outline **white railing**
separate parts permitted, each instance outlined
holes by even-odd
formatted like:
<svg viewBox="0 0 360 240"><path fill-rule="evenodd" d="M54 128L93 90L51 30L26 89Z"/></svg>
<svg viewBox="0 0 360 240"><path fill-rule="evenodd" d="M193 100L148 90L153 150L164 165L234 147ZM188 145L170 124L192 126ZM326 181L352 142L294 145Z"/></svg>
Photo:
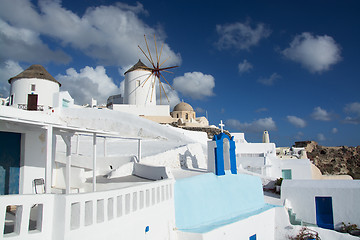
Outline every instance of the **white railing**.
<svg viewBox="0 0 360 240"><path fill-rule="evenodd" d="M0 203L1 208L0 213L0 239L4 238L9 239L68 239L74 236L72 233L78 230L84 230L109 221L155 206L168 201L173 201L174 192L174 180L169 179L120 189L105 191L78 194L60 195L49 194L29 195L18 195L0 196ZM13 206L13 211L6 206ZM33 209L36 208L36 213Z"/></svg>
<svg viewBox="0 0 360 240"><path fill-rule="evenodd" d="M166 201L173 199L173 180L165 180L142 185L134 186L133 187L101 192L86 193L82 194L64 195L66 207L64 212L65 214L65 227L64 231L67 232L81 228L101 223L115 219L152 206L160 203Z"/></svg>
<svg viewBox="0 0 360 240"><path fill-rule="evenodd" d="M40 239L50 239L51 237L53 214L52 214L54 207L54 195L38 194L40 195L12 195L0 196L0 239Z"/></svg>
<svg viewBox="0 0 360 240"><path fill-rule="evenodd" d="M241 157L245 157L243 158L248 157L263 157L265 156L264 153L239 153L238 156Z"/></svg>

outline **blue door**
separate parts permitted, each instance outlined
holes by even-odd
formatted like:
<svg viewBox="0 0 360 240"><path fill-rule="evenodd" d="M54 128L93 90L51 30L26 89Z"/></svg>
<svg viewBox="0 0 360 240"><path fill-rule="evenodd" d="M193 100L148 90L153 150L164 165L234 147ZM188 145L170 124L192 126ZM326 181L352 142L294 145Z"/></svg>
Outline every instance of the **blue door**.
<svg viewBox="0 0 360 240"><path fill-rule="evenodd" d="M316 217L317 225L320 227L328 229L334 229L333 216L332 197L315 197L316 209Z"/></svg>
<svg viewBox="0 0 360 240"><path fill-rule="evenodd" d="M0 195L17 194L19 193L19 184L20 162L20 154L21 134L17 133L4 132L0 132Z"/></svg>

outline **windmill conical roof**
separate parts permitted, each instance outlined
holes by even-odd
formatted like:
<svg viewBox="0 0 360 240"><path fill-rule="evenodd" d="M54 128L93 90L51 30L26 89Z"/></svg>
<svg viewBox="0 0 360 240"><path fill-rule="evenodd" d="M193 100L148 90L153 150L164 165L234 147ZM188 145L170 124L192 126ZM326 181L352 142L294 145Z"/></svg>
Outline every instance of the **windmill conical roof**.
<svg viewBox="0 0 360 240"><path fill-rule="evenodd" d="M133 66L124 73L125 74L127 74L129 72L141 69L142 70L149 70L149 66L148 68L144 63L143 64L139 58L139 61Z"/></svg>
<svg viewBox="0 0 360 240"><path fill-rule="evenodd" d="M9 79L8 81L10 84L12 80L24 78L34 78L43 79L55 82L59 84L60 87L62 85L50 74L47 71L42 65L38 65L34 64L36 65L32 65L28 68L19 74Z"/></svg>

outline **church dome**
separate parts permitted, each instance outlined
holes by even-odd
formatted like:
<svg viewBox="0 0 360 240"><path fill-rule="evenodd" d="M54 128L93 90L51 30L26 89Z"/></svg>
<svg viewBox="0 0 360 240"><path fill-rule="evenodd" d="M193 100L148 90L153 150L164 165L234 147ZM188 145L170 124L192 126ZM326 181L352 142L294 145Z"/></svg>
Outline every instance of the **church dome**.
<svg viewBox="0 0 360 240"><path fill-rule="evenodd" d="M182 102L178 104L174 107L173 111L194 111L191 105L187 103L183 102Z"/></svg>

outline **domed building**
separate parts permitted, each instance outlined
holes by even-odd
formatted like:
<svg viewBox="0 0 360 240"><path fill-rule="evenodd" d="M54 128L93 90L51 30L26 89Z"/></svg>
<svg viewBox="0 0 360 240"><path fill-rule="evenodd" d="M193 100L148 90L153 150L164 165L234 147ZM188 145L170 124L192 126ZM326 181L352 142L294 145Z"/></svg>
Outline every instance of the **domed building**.
<svg viewBox="0 0 360 240"><path fill-rule="evenodd" d="M192 107L192 106L187 103L183 102L182 102L178 104L174 107L174 108L170 115L174 118L180 118L187 122L191 122L191 120L196 119L196 114Z"/></svg>
<svg viewBox="0 0 360 240"><path fill-rule="evenodd" d="M190 104L183 102L181 102L175 106L173 110L170 114L172 118L174 118L179 126L194 127L205 127L209 126L209 124L208 120L204 117L202 117L196 118L196 113L193 108Z"/></svg>

